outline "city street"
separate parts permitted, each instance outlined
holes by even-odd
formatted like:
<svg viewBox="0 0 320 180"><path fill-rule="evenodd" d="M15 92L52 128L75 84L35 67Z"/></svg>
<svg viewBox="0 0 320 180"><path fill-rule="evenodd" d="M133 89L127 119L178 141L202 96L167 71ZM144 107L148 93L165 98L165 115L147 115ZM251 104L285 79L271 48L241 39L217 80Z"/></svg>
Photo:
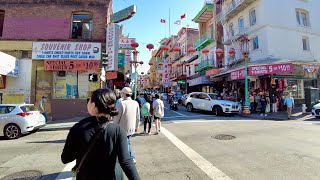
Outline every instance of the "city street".
<svg viewBox="0 0 320 180"><path fill-rule="evenodd" d="M154 179L158 180L167 179L237 179L241 180L254 179L319 179L320 140L318 134L320 121L286 121L248 120L235 116L227 116L217 117L208 113L192 112L186 112L185 108L179 106L179 110L175 112L167 109L165 112L166 116L163 120L163 129L159 135L145 135L137 134L133 139L133 146L137 161L137 166L141 179ZM19 139L10 141L0 139L0 179L10 174L28 170L35 170L42 174L42 179L68 179L71 175L70 170L74 164L66 166L61 163L60 156L68 130L79 118L71 120L56 122L36 133L24 136ZM214 137L218 135L230 135L236 138L229 140L219 140ZM142 126L139 131L143 131Z"/></svg>

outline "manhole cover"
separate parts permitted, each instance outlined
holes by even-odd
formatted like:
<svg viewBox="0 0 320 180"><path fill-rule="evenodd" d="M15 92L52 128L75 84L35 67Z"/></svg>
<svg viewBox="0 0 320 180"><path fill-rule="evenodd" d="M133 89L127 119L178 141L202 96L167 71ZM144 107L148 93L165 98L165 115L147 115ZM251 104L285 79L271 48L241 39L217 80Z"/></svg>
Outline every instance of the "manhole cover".
<svg viewBox="0 0 320 180"><path fill-rule="evenodd" d="M213 137L216 139L221 140L231 140L237 137L230 135L220 134Z"/></svg>
<svg viewBox="0 0 320 180"><path fill-rule="evenodd" d="M3 180L39 180L42 176L42 172L34 170L27 170L25 171L17 172L4 177L4 178L0 179Z"/></svg>

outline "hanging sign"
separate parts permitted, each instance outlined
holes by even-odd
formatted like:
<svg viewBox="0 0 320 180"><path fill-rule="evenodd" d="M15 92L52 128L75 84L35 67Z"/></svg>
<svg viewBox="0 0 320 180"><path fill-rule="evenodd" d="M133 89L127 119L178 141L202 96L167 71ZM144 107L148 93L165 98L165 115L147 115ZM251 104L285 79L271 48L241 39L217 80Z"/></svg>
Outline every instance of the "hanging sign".
<svg viewBox="0 0 320 180"><path fill-rule="evenodd" d="M275 74L288 73L292 73L293 71L293 65L291 63L287 63L285 64L276 64L264 65L252 66L248 67L249 71L249 76L258 76L268 74Z"/></svg>
<svg viewBox="0 0 320 180"><path fill-rule="evenodd" d="M307 70L305 71L311 72L318 71L319 70L319 66L313 65L302 65L302 70Z"/></svg>
<svg viewBox="0 0 320 180"><path fill-rule="evenodd" d="M44 63L44 69L46 70L65 71L70 71L89 70L97 70L99 69L100 61L98 60L86 60L80 61L74 60L76 61L70 60L45 60Z"/></svg>
<svg viewBox="0 0 320 180"><path fill-rule="evenodd" d="M231 72L230 73L230 79L232 80L236 80L245 79L245 69L243 68L241 69L235 70Z"/></svg>
<svg viewBox="0 0 320 180"><path fill-rule="evenodd" d="M119 32L120 26L116 24L114 24L107 27L106 36L106 45L108 56L108 60L105 69L107 71L117 71L118 69L118 58L119 36Z"/></svg>

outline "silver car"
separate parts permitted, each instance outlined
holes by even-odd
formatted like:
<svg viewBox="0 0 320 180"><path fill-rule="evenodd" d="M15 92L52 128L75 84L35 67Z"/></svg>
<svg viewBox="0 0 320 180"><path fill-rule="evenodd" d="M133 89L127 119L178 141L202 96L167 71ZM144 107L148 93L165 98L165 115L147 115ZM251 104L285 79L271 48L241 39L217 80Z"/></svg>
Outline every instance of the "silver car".
<svg viewBox="0 0 320 180"><path fill-rule="evenodd" d="M8 139L15 139L19 138L22 134L26 134L28 133L37 131L41 127L45 126L46 122L45 121L45 117L37 110L33 104L0 104L0 136L4 136Z"/></svg>

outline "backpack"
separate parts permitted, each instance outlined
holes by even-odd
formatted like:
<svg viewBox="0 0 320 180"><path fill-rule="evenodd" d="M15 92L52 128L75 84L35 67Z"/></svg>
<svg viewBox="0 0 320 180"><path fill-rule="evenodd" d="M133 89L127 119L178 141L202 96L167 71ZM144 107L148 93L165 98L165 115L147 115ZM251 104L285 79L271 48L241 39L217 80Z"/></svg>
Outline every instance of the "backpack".
<svg viewBox="0 0 320 180"><path fill-rule="evenodd" d="M142 116L149 116L150 114L150 112L147 106L147 102L145 103L144 103L141 109L141 112Z"/></svg>
<svg viewBox="0 0 320 180"><path fill-rule="evenodd" d="M159 101L158 104L154 110L154 116L161 118L164 117L164 113L161 108L160 105Z"/></svg>

